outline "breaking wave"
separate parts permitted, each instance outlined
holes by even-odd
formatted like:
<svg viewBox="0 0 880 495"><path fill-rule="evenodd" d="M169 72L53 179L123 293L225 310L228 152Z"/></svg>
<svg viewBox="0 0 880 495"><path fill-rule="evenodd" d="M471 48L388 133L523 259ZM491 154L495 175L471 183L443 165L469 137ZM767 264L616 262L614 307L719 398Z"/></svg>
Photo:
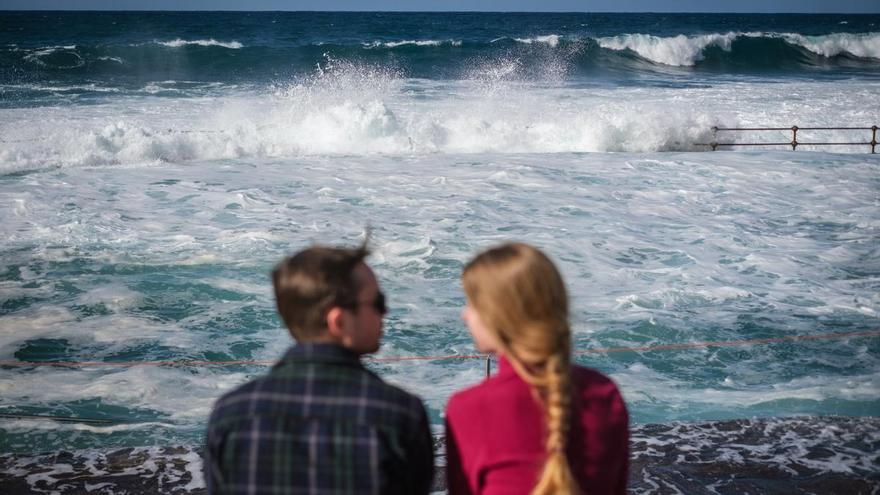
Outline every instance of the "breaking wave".
<svg viewBox="0 0 880 495"><path fill-rule="evenodd" d="M757 33L753 32L739 33L730 32L725 34L711 34L692 36L679 35L672 37L661 37L644 34L630 34L596 39L600 47L612 50L631 50L643 58L659 64L674 66L694 66L706 58L707 48L716 47L728 53L735 51L735 41L755 39L760 42L742 46L740 57L757 53L776 46L778 40L782 40L792 47L798 47L814 54L829 58L843 55L880 60L880 33L869 33L861 34L839 33L820 36L808 36L792 33ZM794 54L788 53L775 60L779 62L794 58Z"/></svg>
<svg viewBox="0 0 880 495"><path fill-rule="evenodd" d="M462 153L546 153L612 151L650 152L696 149L693 143L708 140L711 126L723 123L709 113L683 106L677 111L648 103L596 100L563 110L557 109L552 95L535 101L532 86L508 82L497 75L458 84L460 97L431 100L413 99L404 86L408 83L396 69L329 59L310 76L257 95L227 93L206 107L197 101L176 103L172 119L168 113L156 118L119 115L116 111L111 118L98 110L87 117L59 113L44 117L40 107L29 110L28 124L9 129L0 145L2 173L58 166L97 166L153 162L178 162L255 157L286 157L324 155L396 155ZM506 74L503 61L478 69L490 73ZM529 106L515 103L530 100Z"/></svg>
<svg viewBox="0 0 880 495"><path fill-rule="evenodd" d="M170 41L155 41L156 44L164 46L176 48L189 45L206 46L216 46L231 49L241 49L244 45L237 41L223 42L213 39L185 40L178 38Z"/></svg>

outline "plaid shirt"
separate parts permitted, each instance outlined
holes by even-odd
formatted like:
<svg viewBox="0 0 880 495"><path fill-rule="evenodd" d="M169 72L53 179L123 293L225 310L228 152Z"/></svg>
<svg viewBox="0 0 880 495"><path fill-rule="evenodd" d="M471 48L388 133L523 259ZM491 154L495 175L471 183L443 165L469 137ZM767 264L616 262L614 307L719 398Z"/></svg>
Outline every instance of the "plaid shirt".
<svg viewBox="0 0 880 495"><path fill-rule="evenodd" d="M424 407L418 398L386 383L362 365L358 356L341 347L327 344L305 344L293 347L267 375L245 384L217 401L208 425L205 470L208 492L212 494L427 494L431 486L433 466L432 441Z"/></svg>

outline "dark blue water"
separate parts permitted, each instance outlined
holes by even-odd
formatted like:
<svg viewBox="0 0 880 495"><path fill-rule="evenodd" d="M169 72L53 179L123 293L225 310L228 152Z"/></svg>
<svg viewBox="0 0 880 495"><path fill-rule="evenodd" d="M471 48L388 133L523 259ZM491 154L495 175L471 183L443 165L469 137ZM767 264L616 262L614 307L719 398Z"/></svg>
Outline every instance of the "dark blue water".
<svg viewBox="0 0 880 495"><path fill-rule="evenodd" d="M391 68L404 77L435 79L467 79L475 61L504 57L517 59L527 77L541 78L550 64L564 63L566 80L606 80L621 83L639 81L647 74L681 77L726 74L752 74L785 77L834 77L877 76L880 71L880 15L641 14L453 13L111 12L4 12L0 18L0 79L2 99L27 97L8 86L51 82L76 83L89 82L108 87L126 88L152 81L203 81L262 85L307 74L333 60L349 60ZM607 48L614 36L630 47Z"/></svg>

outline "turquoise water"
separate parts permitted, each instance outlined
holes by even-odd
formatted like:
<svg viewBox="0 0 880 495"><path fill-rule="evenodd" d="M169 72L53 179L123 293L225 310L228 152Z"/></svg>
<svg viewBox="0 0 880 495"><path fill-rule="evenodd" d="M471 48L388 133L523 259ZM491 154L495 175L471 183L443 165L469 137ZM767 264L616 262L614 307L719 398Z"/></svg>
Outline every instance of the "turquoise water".
<svg viewBox="0 0 880 495"><path fill-rule="evenodd" d="M576 349L586 349L876 330L876 216L877 164L857 155L720 152L696 156L688 153L649 158L639 155L502 155L473 164L470 157L348 158L342 175L336 160L308 158L276 163L191 163L184 167L153 166L124 169L124 192L116 167L68 169L5 177L0 184L3 200L21 199L19 214L5 222L9 249L4 254L3 359L33 361L275 360L290 339L275 316L267 272L285 254L315 241L356 243L367 223L374 225L374 266L391 300L380 357L474 354L459 315L463 301L457 278L464 261L480 248L507 238L530 240L551 252L565 273L572 296ZM610 374L624 390L635 422L804 414L872 415L877 411L877 337L720 348L585 355L576 360ZM4 412L110 419L119 425L109 427L20 420L5 422L4 443L14 450L199 442L207 413L217 395L265 369L251 367L3 368ZM449 393L482 378L481 361L371 362L373 370L424 397L437 424ZM750 177L775 177L773 184Z"/></svg>
<svg viewBox="0 0 880 495"><path fill-rule="evenodd" d="M208 413L217 396L265 370L264 365L32 367L8 365L14 362L273 361L291 342L274 311L268 272L282 257L313 242L355 245L372 226L375 269L391 305L379 358L469 355L475 352L459 316L463 301L458 279L463 264L480 249L508 239L531 241L551 254L566 276L577 350L877 331L880 318L880 164L865 146L789 151L761 148L705 153L711 126L874 125L880 112L876 16L666 16L516 15L506 24L480 14L350 16L346 14L278 15L89 14L16 14L0 34L0 361L0 413L61 416L109 421L95 424L0 418L0 443L10 452L200 443ZM880 407L880 338L870 336L759 345L578 355L577 362L600 369L618 382L636 423L808 414L876 415ZM369 367L424 398L436 428L450 393L483 378L480 360L370 361ZM869 134L803 132L803 140L868 140ZM783 132L741 139L786 140Z"/></svg>

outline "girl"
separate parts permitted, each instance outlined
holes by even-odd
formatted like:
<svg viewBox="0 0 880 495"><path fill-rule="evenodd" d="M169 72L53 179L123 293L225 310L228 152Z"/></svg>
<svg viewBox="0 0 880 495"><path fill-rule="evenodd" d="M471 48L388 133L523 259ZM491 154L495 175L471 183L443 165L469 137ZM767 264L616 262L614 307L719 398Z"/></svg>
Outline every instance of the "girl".
<svg viewBox="0 0 880 495"><path fill-rule="evenodd" d="M456 393L448 403L446 417L447 480L450 494L625 494L628 472L628 417L625 405L614 383L599 372L571 364L571 342L566 291L561 276L551 261L538 249L522 243L511 243L485 251L466 265L462 278L467 304L462 315L479 351L497 353L500 372L480 384Z"/></svg>

